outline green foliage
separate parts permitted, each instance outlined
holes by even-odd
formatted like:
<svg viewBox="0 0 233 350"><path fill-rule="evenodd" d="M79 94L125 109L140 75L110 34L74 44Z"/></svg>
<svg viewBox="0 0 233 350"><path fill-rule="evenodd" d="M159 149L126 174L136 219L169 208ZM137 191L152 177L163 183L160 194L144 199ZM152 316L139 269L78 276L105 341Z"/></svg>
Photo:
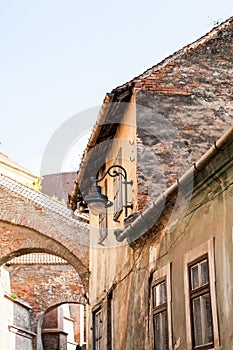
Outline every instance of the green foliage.
<svg viewBox="0 0 233 350"><path fill-rule="evenodd" d="M63 204L64 206L66 204L65 200L63 197L60 201L57 196L53 195L51 198L54 200L55 200Z"/></svg>
<svg viewBox="0 0 233 350"><path fill-rule="evenodd" d="M13 293L10 293L10 297L13 299L18 299L19 298L17 294Z"/></svg>
<svg viewBox="0 0 233 350"><path fill-rule="evenodd" d="M41 191L42 187L41 183L42 179L42 177L38 177L34 183L33 184L29 183L25 183L25 185L37 191Z"/></svg>

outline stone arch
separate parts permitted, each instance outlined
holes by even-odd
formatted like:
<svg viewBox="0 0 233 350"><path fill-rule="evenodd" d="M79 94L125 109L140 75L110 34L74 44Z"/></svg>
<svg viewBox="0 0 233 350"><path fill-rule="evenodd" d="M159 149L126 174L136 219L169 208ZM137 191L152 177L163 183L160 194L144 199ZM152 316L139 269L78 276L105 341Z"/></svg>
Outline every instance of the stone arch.
<svg viewBox="0 0 233 350"><path fill-rule="evenodd" d="M0 195L0 228L1 232L0 241L0 264L5 262L11 257L28 252L38 251L43 250L62 257L75 267L81 278L86 289L87 288L88 280L89 250L89 238L88 225L79 218L73 218L70 210L60 203L42 194L15 182L11 184L12 180L8 179L4 183L4 187L0 184L1 188ZM10 188L5 188L10 184Z"/></svg>
<svg viewBox="0 0 233 350"><path fill-rule="evenodd" d="M89 233L87 224L82 218L73 217L70 210L60 203L44 195L18 183L11 179L1 175L0 182L0 266L13 258L25 254L42 252L58 256L67 261L77 272L84 290L76 293L70 293L73 297L62 300L57 300L56 303L73 302L86 303L85 295L88 291L89 265ZM46 307L37 310L37 323L39 317L50 305L46 304ZM37 350L43 350L40 343L41 339L37 336L38 343ZM74 294L76 296L76 300L74 300Z"/></svg>
<svg viewBox="0 0 233 350"><path fill-rule="evenodd" d="M7 264L8 270L10 274L11 286L11 290L13 294L27 302L31 306L32 324L32 330L37 336L33 340L33 349L42 350L43 348L42 335L42 329L43 315L49 311L60 305L69 303L76 304L80 304L84 305L88 303L87 297L80 278L74 267L64 261L59 263L48 264L38 263L34 264L26 263L24 264L15 259Z"/></svg>
<svg viewBox="0 0 233 350"><path fill-rule="evenodd" d="M15 257L25 254L38 252L42 252L58 256L62 258L75 268L81 279L86 292L88 289L88 277L89 275L87 266L83 264L84 259L87 264L88 262L88 254L87 247L82 247L82 254L83 260L82 261L80 258L80 247L73 247L71 252L70 250L70 246L72 242L68 246L65 246L60 242L27 227L16 225L8 222L0 221L0 266Z"/></svg>

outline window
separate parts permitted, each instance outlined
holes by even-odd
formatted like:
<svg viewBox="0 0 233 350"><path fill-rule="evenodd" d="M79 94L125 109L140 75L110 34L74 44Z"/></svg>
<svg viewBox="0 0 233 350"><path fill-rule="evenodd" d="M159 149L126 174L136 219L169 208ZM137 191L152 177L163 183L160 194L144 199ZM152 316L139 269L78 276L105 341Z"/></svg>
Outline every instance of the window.
<svg viewBox="0 0 233 350"><path fill-rule="evenodd" d="M114 177L114 184L113 182L114 192L114 213L113 217L114 221L117 221L123 210L123 204L122 185L122 177L121 175ZM122 149L120 148L117 155L115 162L115 165L122 165ZM119 171L120 173L120 169L118 169Z"/></svg>
<svg viewBox="0 0 233 350"><path fill-rule="evenodd" d="M113 350L114 348L114 340L113 342L114 337L113 320L113 290L111 290L107 298L107 350Z"/></svg>
<svg viewBox="0 0 233 350"><path fill-rule="evenodd" d="M107 216L106 212L99 214L99 238L98 243L101 244L102 244L102 242L106 239L107 235Z"/></svg>
<svg viewBox="0 0 233 350"><path fill-rule="evenodd" d="M187 340L186 349L189 350L198 349L202 350L211 349L216 349L220 347L218 325L216 296L215 283L215 272L214 243L214 237L185 254L184 259L184 272L185 300L186 322L186 342Z"/></svg>
<svg viewBox="0 0 233 350"><path fill-rule="evenodd" d="M107 207L104 212L99 215L99 237L98 244L102 244L103 242L106 238L108 234L107 223ZM103 188L103 193L107 195L107 181L105 180Z"/></svg>
<svg viewBox="0 0 233 350"><path fill-rule="evenodd" d="M152 287L152 296L153 318L153 323L154 343L154 350L168 350L168 329L167 306L167 299L166 282L164 278L163 280L159 282Z"/></svg>
<svg viewBox="0 0 233 350"><path fill-rule="evenodd" d="M102 308L98 308L97 310L93 312L93 340L94 350L102 350Z"/></svg>
<svg viewBox="0 0 233 350"><path fill-rule="evenodd" d="M210 291L209 272L208 261L208 257L204 256L196 261L189 265L189 279L190 301L191 320L192 340L193 348L204 349L208 349L213 347L213 327L211 306Z"/></svg>

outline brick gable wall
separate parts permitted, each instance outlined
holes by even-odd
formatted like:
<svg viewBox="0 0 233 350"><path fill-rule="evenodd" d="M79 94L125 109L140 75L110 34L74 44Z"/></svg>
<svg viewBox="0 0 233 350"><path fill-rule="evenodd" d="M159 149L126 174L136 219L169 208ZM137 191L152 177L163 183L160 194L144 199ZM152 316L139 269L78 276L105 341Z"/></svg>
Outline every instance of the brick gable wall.
<svg viewBox="0 0 233 350"><path fill-rule="evenodd" d="M233 26L232 21L229 26L221 30L211 37L206 39L198 46L182 52L162 68L156 69L146 77L136 80L134 90L136 95L137 115L138 175L139 197L138 206L139 210L146 206L150 199L155 199L207 151L212 145L229 127L232 123L233 117L233 64L232 60L233 52Z"/></svg>

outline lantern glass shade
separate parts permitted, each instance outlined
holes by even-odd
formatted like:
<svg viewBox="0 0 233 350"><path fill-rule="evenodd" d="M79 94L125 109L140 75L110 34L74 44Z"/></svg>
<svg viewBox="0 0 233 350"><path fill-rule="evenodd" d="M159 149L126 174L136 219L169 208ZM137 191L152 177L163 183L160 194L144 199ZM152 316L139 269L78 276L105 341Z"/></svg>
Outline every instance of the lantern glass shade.
<svg viewBox="0 0 233 350"><path fill-rule="evenodd" d="M88 207L92 214L96 216L99 215L104 212L105 208L105 203L101 202L91 202L93 203L89 203Z"/></svg>
<svg viewBox="0 0 233 350"><path fill-rule="evenodd" d="M87 195L84 199L88 206L88 207L92 214L96 216L99 215L104 212L105 209L108 202L108 197L105 195L101 194L101 187L96 185L94 185L92 190L93 192Z"/></svg>

